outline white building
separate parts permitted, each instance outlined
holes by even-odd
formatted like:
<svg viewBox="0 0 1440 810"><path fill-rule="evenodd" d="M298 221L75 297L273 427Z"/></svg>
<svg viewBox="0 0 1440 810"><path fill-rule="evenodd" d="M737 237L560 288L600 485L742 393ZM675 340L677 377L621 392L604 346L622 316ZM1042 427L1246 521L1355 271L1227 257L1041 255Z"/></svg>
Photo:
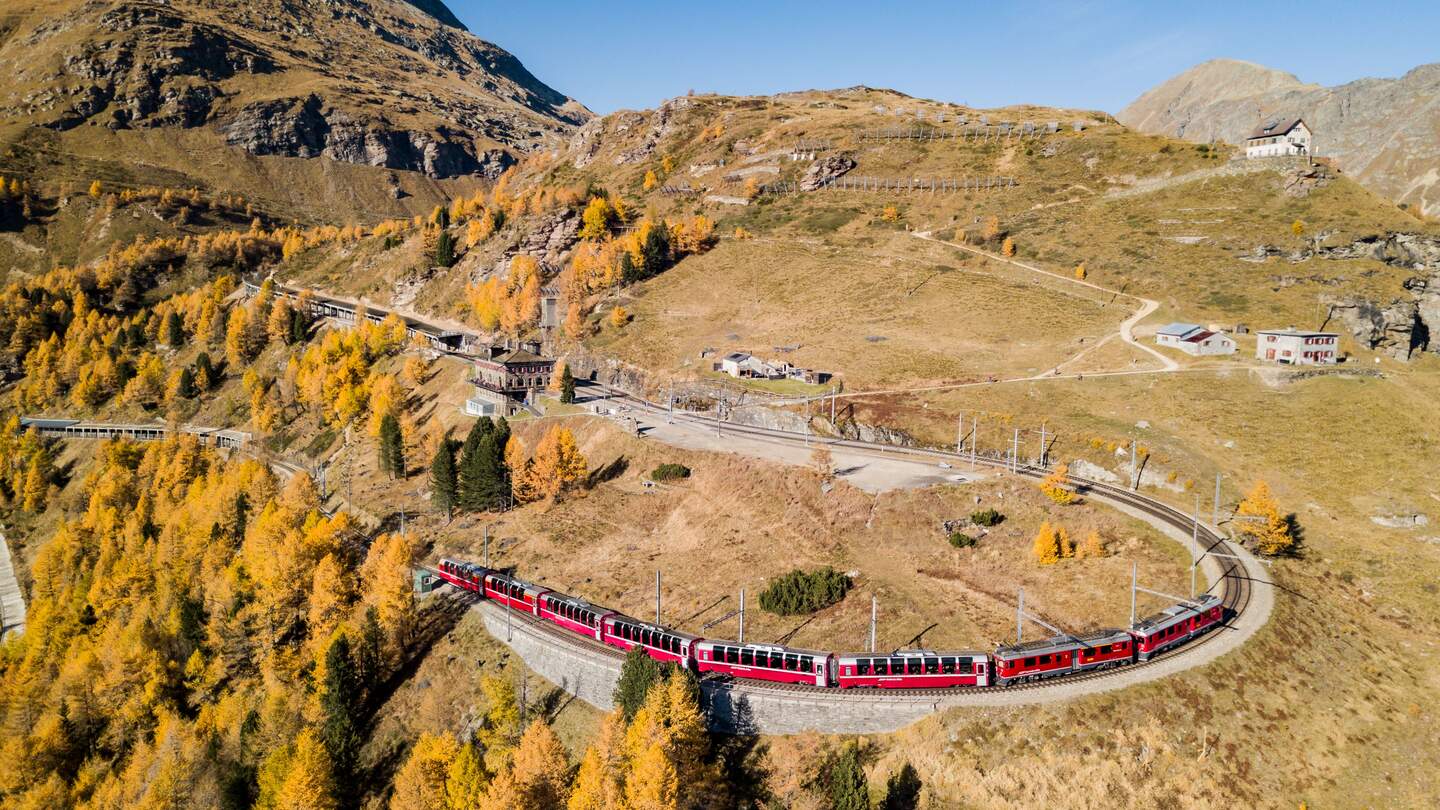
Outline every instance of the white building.
<svg viewBox="0 0 1440 810"><path fill-rule="evenodd" d="M740 378L779 379L785 378L788 364L775 364L769 363L748 353L740 352L734 352L723 357L719 365L719 370L733 377Z"/></svg>
<svg viewBox="0 0 1440 810"><path fill-rule="evenodd" d="M1312 154L1311 146L1312 133L1303 120L1297 117L1288 119L1273 119L1263 124L1248 136L1245 143L1247 158L1256 158Z"/></svg>
<svg viewBox="0 0 1440 810"><path fill-rule="evenodd" d="M1297 365L1317 365L1334 364L1338 362L1338 333L1307 331L1288 328L1283 330L1265 330L1257 332L1256 358L1264 360Z"/></svg>
<svg viewBox="0 0 1440 810"><path fill-rule="evenodd" d="M1221 332L1204 328L1197 324L1176 322L1161 328L1156 334L1156 345L1177 349L1193 356L1234 354L1238 349L1234 340Z"/></svg>

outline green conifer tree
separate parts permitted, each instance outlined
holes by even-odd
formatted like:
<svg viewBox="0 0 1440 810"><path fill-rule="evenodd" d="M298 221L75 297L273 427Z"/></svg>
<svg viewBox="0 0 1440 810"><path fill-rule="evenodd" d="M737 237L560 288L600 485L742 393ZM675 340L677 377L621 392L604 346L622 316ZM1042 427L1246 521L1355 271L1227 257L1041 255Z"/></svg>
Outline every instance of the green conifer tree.
<svg viewBox="0 0 1440 810"><path fill-rule="evenodd" d="M379 440L379 457L380 469L393 477L405 477L405 466L403 452L403 439L399 423L393 414L387 413L382 419Z"/></svg>
<svg viewBox="0 0 1440 810"><path fill-rule="evenodd" d="M432 500L437 507L445 511L448 520L452 516L458 500L458 481L455 458L455 445L448 435L439 444L431 463L431 480Z"/></svg>
<svg viewBox="0 0 1440 810"><path fill-rule="evenodd" d="M563 404L572 404L575 399L575 380L567 363L562 370L560 386L560 402Z"/></svg>

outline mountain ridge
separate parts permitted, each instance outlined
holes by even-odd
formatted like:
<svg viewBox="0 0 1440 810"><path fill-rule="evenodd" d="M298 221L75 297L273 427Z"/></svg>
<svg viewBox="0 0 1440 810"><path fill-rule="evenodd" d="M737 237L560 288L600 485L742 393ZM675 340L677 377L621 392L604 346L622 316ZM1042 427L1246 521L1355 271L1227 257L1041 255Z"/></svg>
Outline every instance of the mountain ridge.
<svg viewBox="0 0 1440 810"><path fill-rule="evenodd" d="M1240 145L1253 128L1271 117L1302 116L1316 133L1316 154L1337 159L1344 170L1375 191L1431 216L1440 215L1440 142L1434 137L1440 123L1440 63L1417 66L1398 78L1362 78L1333 87L1304 83L1290 73L1239 60L1212 60L1188 69L1146 92L1117 114L1122 123L1148 133L1181 137L1198 143L1219 140Z"/></svg>

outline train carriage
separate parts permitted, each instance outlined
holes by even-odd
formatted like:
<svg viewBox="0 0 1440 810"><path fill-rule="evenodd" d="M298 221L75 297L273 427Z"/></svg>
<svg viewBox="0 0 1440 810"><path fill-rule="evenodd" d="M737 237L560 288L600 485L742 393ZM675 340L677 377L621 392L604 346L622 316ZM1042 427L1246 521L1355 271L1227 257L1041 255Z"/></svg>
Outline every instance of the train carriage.
<svg viewBox="0 0 1440 810"><path fill-rule="evenodd" d="M546 588L493 571L488 571L482 578L485 597L533 615L539 615L539 598L550 591Z"/></svg>
<svg viewBox="0 0 1440 810"><path fill-rule="evenodd" d="M1127 631L1118 629L1109 629L1076 637L1080 644L1074 663L1074 670L1079 671L1102 669L1131 664L1134 660L1134 640Z"/></svg>
<svg viewBox="0 0 1440 810"><path fill-rule="evenodd" d="M603 623L606 618L615 615L614 611L593 605L581 599L552 591L540 596L538 616L578 634L601 640Z"/></svg>
<svg viewBox="0 0 1440 810"><path fill-rule="evenodd" d="M997 647L994 655L996 682L1000 685L1007 685L1014 682L1053 677L1071 672L1081 646L1077 641L1069 636L1057 636L1041 640Z"/></svg>
<svg viewBox="0 0 1440 810"><path fill-rule="evenodd" d="M693 649L700 637L660 626L649 624L622 614L610 614L601 621L601 641L628 651L637 646L643 647L651 657L662 662L674 662L688 667L693 656Z"/></svg>
<svg viewBox="0 0 1440 810"><path fill-rule="evenodd" d="M829 686L834 658L833 653L790 648L774 645L743 644L724 641L702 641L695 646L695 665L700 672L712 672L750 679Z"/></svg>
<svg viewBox="0 0 1440 810"><path fill-rule="evenodd" d="M1221 599L1213 594L1203 594L1195 599L1177 604L1138 622L1130 628L1130 635L1134 638L1138 659L1144 661L1165 650L1185 642L1218 626L1224 618L1224 608Z"/></svg>
<svg viewBox="0 0 1440 810"><path fill-rule="evenodd" d="M835 684L841 688L866 687L891 688L929 688L959 686L989 686L991 676L989 655L982 652L951 652L907 651L884 655L873 653L845 653L836 656Z"/></svg>
<svg viewBox="0 0 1440 810"><path fill-rule="evenodd" d="M441 579L458 588L477 593L482 592L483 588L482 580L487 571L483 566L446 559L441 559L437 571Z"/></svg>

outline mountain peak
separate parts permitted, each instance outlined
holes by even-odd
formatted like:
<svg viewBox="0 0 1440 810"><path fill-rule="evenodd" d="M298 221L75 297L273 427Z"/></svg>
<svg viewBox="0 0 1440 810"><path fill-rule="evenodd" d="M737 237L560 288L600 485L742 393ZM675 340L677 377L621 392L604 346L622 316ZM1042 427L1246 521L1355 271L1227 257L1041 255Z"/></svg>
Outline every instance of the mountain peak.
<svg viewBox="0 0 1440 810"><path fill-rule="evenodd" d="M446 25L464 31L468 30L465 26L441 0L404 0L409 4Z"/></svg>

